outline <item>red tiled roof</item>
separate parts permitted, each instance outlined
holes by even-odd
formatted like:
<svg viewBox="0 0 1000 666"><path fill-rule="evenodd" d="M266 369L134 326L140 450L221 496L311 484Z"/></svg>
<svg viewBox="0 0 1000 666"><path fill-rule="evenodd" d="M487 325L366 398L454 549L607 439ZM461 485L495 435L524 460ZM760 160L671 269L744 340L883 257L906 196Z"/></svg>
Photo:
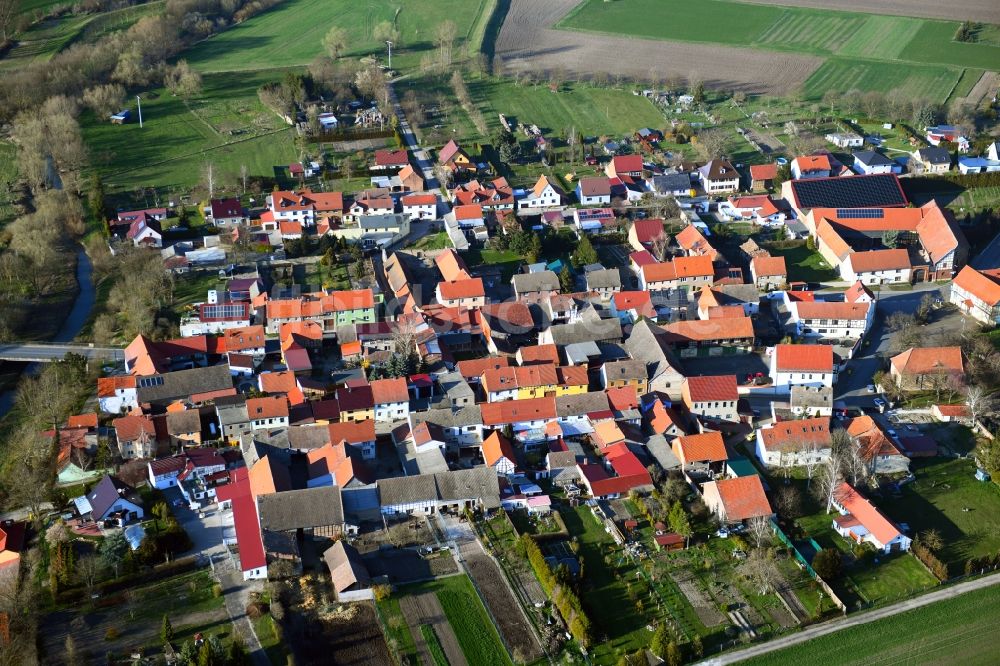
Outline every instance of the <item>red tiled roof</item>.
<svg viewBox="0 0 1000 666"><path fill-rule="evenodd" d="M693 403L721 401L733 401L738 399L737 383L735 375L719 375L715 376L697 376L685 378L688 393Z"/></svg>
<svg viewBox="0 0 1000 666"><path fill-rule="evenodd" d="M435 263L445 281L451 282L471 277L464 261L453 248L447 248L435 257Z"/></svg>
<svg viewBox="0 0 1000 666"><path fill-rule="evenodd" d="M887 544L900 535L899 530L865 498L844 481L836 490L834 496L835 501L845 509L883 545Z"/></svg>
<svg viewBox="0 0 1000 666"><path fill-rule="evenodd" d="M773 180L777 175L778 165L773 163L772 164L756 165L752 165L750 168L751 180Z"/></svg>
<svg viewBox="0 0 1000 666"><path fill-rule="evenodd" d="M784 256L756 256L751 261L751 269L755 277L759 278L763 276L787 276L786 262Z"/></svg>
<svg viewBox="0 0 1000 666"><path fill-rule="evenodd" d="M456 300L470 298L480 298L485 296L485 288L482 279L477 277L452 281L443 281L438 283L438 288L440 292L441 296L444 300Z"/></svg>
<svg viewBox="0 0 1000 666"><path fill-rule="evenodd" d="M67 421L67 428L80 428L95 429L98 425L98 417L96 413L90 413L70 416Z"/></svg>
<svg viewBox="0 0 1000 666"><path fill-rule="evenodd" d="M996 278L989 274L978 271L970 266L965 266L954 279L953 284L984 303L991 308L1000 303L1000 278Z"/></svg>
<svg viewBox="0 0 1000 666"><path fill-rule="evenodd" d="M812 345L804 344L779 344L775 346L776 367L779 372L809 372L832 373L834 363L832 346L819 344Z"/></svg>
<svg viewBox="0 0 1000 666"><path fill-rule="evenodd" d="M830 443L830 421L829 417L813 418L777 422L771 427L759 430L765 450L798 451L804 446L815 444L821 448Z"/></svg>
<svg viewBox="0 0 1000 666"><path fill-rule="evenodd" d="M375 421L368 419L363 421L330 423L328 427L331 442L338 442L345 441L351 444L356 444L364 442L374 441L376 437Z"/></svg>
<svg viewBox="0 0 1000 666"><path fill-rule="evenodd" d="M766 497L760 477L756 474L748 476L715 481L720 497L725 508L727 521L741 521L760 516L771 516L773 511Z"/></svg>
<svg viewBox="0 0 1000 666"><path fill-rule="evenodd" d="M666 234L665 233L662 219L643 219L633 221L633 227L635 235L638 241L643 244L650 243Z"/></svg>
<svg viewBox="0 0 1000 666"><path fill-rule="evenodd" d="M874 299L874 294L858 279L849 289L845 291L845 302L855 304L862 296L866 296L870 299Z"/></svg>
<svg viewBox="0 0 1000 666"><path fill-rule="evenodd" d="M115 428L117 440L131 442L138 441L143 431L151 440L155 438L155 427L152 419L145 415L128 415L112 421L112 426Z"/></svg>
<svg viewBox="0 0 1000 666"><path fill-rule="evenodd" d="M680 436L674 440L673 447L678 456L684 464L695 462L718 462L728 460L728 456L721 433L717 431L713 431L700 434Z"/></svg>
<svg viewBox="0 0 1000 666"><path fill-rule="evenodd" d="M341 412L347 412L361 410L369 410L374 408L374 397L370 385L362 385L360 386L340 388L336 391L336 395L340 408Z"/></svg>
<svg viewBox="0 0 1000 666"><path fill-rule="evenodd" d="M891 358L890 362L893 368L902 375L917 375L947 372L964 374L964 360L962 351L960 347L937 347L911 348Z"/></svg>
<svg viewBox="0 0 1000 666"><path fill-rule="evenodd" d="M798 156L794 161L801 172L816 170L824 170L829 171L831 167L830 161L828 155L822 154L818 155Z"/></svg>
<svg viewBox="0 0 1000 666"><path fill-rule="evenodd" d="M643 168L643 163L641 155L619 155L612 158L613 170L618 174L625 173L642 172Z"/></svg>
<svg viewBox="0 0 1000 666"><path fill-rule="evenodd" d="M117 390L136 389L136 375L125 375L123 376L117 376L98 378L97 383L97 393L99 398L115 396Z"/></svg>
<svg viewBox="0 0 1000 666"><path fill-rule="evenodd" d="M246 404L248 415L251 420L288 417L288 402L286 398L282 396L270 396L266 397L247 399Z"/></svg>
<svg viewBox="0 0 1000 666"><path fill-rule="evenodd" d="M520 347L518 351L518 355L520 359L520 364L524 366L541 363L557 365L560 359L557 345L551 344L543 344Z"/></svg>
<svg viewBox="0 0 1000 666"><path fill-rule="evenodd" d="M643 250L635 252L629 254L629 258L630 262L634 263L641 268L641 267L654 264L659 263L648 250Z"/></svg>
<svg viewBox="0 0 1000 666"><path fill-rule="evenodd" d="M405 166L408 162L408 152L404 149L396 150L375 150L375 164L379 166Z"/></svg>
<svg viewBox="0 0 1000 666"><path fill-rule="evenodd" d="M280 371L276 372L264 372L259 375L259 382L262 392L269 394L285 394L290 393L297 388L297 381L293 372L287 371Z"/></svg>
<svg viewBox="0 0 1000 666"><path fill-rule="evenodd" d="M471 205L461 205L455 206L454 210L455 220L472 220L481 219L483 216L483 209L481 205L469 204Z"/></svg>
<svg viewBox="0 0 1000 666"><path fill-rule="evenodd" d="M241 569L247 571L263 567L267 564L254 498L250 492L235 494L232 498L232 508Z"/></svg>
<svg viewBox="0 0 1000 666"><path fill-rule="evenodd" d="M701 342L731 340L745 340L754 338L754 334L752 320L748 317L744 316L737 318L727 318L707 320L684 320L671 323L662 327L667 333L667 340L672 342L695 341Z"/></svg>
<svg viewBox="0 0 1000 666"><path fill-rule="evenodd" d="M635 386L628 385L628 386L609 388L605 390L611 408L618 411L622 411L630 409L637 409L639 405L638 395Z"/></svg>
<svg viewBox="0 0 1000 666"><path fill-rule="evenodd" d="M220 350L228 352L238 352L265 346L265 334L263 325L253 325L255 326L241 327L227 329L220 334L220 339L224 341L224 345Z"/></svg>
<svg viewBox="0 0 1000 666"><path fill-rule="evenodd" d="M456 366L458 370L466 380L477 380L487 369L492 368L508 367L510 365L508 357L488 357L479 359L471 359L457 362Z"/></svg>
<svg viewBox="0 0 1000 666"><path fill-rule="evenodd" d="M851 266L856 273L870 272L884 270L890 270L907 269L911 267L908 251L904 249L884 249L850 253Z"/></svg>
<svg viewBox="0 0 1000 666"><path fill-rule="evenodd" d="M855 303L824 301L802 301L795 304L799 319L832 319L858 321L866 319L871 304L865 303Z"/></svg>
<svg viewBox="0 0 1000 666"><path fill-rule="evenodd" d="M527 421L555 419L557 414L555 398L551 397L529 399L512 400L496 403L483 403L481 407L483 424L489 426L495 426Z"/></svg>
<svg viewBox="0 0 1000 666"><path fill-rule="evenodd" d="M613 294L612 299L615 309L620 312L634 310L640 315L650 318L656 318L656 312L652 305L649 292L643 291L624 291Z"/></svg>
<svg viewBox="0 0 1000 666"><path fill-rule="evenodd" d="M376 404L404 403L409 401L409 397L406 380L404 378L377 379L370 383L374 402Z"/></svg>
<svg viewBox="0 0 1000 666"><path fill-rule="evenodd" d="M482 446L482 451L485 463L490 466L494 466L503 457L516 464L517 460L514 448L508 439L502 435L499 431L494 431L491 435L484 440Z"/></svg>

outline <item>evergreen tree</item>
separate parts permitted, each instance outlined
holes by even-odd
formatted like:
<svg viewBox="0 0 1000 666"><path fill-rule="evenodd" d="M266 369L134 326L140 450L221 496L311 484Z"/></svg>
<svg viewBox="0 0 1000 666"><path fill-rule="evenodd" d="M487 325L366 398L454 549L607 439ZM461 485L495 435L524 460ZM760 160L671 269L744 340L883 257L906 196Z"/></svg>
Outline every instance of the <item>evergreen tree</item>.
<svg viewBox="0 0 1000 666"><path fill-rule="evenodd" d="M162 620L160 635L160 637L163 643L168 643L172 641L174 636L174 632L168 616L164 613Z"/></svg>
<svg viewBox="0 0 1000 666"><path fill-rule="evenodd" d="M568 266L564 265L559 275L560 285L561 288L564 293L569 293L573 292L574 283L573 278Z"/></svg>
<svg viewBox="0 0 1000 666"><path fill-rule="evenodd" d="M588 236L584 235L579 242L575 251L572 257L572 261L575 266L579 267L599 262L598 256Z"/></svg>

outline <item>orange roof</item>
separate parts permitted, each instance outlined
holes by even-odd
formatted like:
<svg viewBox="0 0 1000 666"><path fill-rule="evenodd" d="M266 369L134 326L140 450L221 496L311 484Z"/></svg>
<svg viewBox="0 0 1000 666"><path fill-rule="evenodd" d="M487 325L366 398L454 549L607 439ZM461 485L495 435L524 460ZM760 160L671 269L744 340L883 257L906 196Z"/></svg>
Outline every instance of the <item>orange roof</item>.
<svg viewBox="0 0 1000 666"><path fill-rule="evenodd" d="M131 414L112 421L112 425L115 429L118 441L137 441L143 432L151 439L155 439L155 428L152 419L145 415L137 415Z"/></svg>
<svg viewBox="0 0 1000 666"><path fill-rule="evenodd" d="M467 279L471 277L464 261L453 248L448 248L439 253L435 258L435 263L445 281L452 282L463 279Z"/></svg>
<svg viewBox="0 0 1000 666"><path fill-rule="evenodd" d="M557 365L560 360L558 348L555 344L543 344L521 347L519 348L518 353L521 366L543 363Z"/></svg>
<svg viewBox="0 0 1000 666"><path fill-rule="evenodd" d="M360 340L357 340L349 342L344 342L340 344L340 349L342 357L345 357L360 354L362 350L362 344Z"/></svg>
<svg viewBox="0 0 1000 666"><path fill-rule="evenodd" d="M741 521L760 516L770 516L774 513L766 497L760 477L755 474L753 475L715 481L719 495L725 508L726 519L730 521Z"/></svg>
<svg viewBox="0 0 1000 666"><path fill-rule="evenodd" d="M966 417L970 416L970 411L966 405L936 405L935 407L942 416L951 417Z"/></svg>
<svg viewBox="0 0 1000 666"><path fill-rule="evenodd" d="M675 240L682 249L700 255L708 255L714 257L718 252L710 245L708 241L698 228L693 225L689 225L675 236Z"/></svg>
<svg viewBox="0 0 1000 666"><path fill-rule="evenodd" d="M831 167L830 161L828 155L824 154L817 155L799 156L793 161L797 165L800 172L816 170L824 170L829 171Z"/></svg>
<svg viewBox="0 0 1000 666"><path fill-rule="evenodd" d="M714 376L702 376L686 377L684 381L689 395L693 403L721 401L734 401L738 399L737 383L735 375L718 375Z"/></svg>
<svg viewBox="0 0 1000 666"><path fill-rule="evenodd" d="M765 450L793 452L802 450L804 446L814 444L820 447L830 444L830 421L829 417L814 418L776 422L773 427L763 428L759 431Z"/></svg>
<svg viewBox="0 0 1000 666"><path fill-rule="evenodd" d="M456 220L470 220L481 219L483 216L483 210L482 205L470 204L468 205L457 205L453 210Z"/></svg>
<svg viewBox="0 0 1000 666"><path fill-rule="evenodd" d="M384 379L374 380L370 382L373 398L376 405L382 404L399 403L409 402L409 398L407 382L404 378L390 378Z"/></svg>
<svg viewBox="0 0 1000 666"><path fill-rule="evenodd" d="M892 270L907 269L911 267L908 250L903 249L885 249L850 253L851 265L855 273L885 270Z"/></svg>
<svg viewBox="0 0 1000 666"><path fill-rule="evenodd" d="M663 434L673 427L681 429L678 416L674 410L666 407L660 400L657 400L652 407L651 412L650 425L655 433L659 434Z"/></svg>
<svg viewBox="0 0 1000 666"><path fill-rule="evenodd" d="M651 282L670 281L693 277L714 277L714 270L711 257L704 255L675 257L672 261L643 265L641 269L643 276L647 283Z"/></svg>
<svg viewBox="0 0 1000 666"><path fill-rule="evenodd" d="M751 261L751 270L756 278L764 276L787 276L786 262L784 256L756 256Z"/></svg>
<svg viewBox="0 0 1000 666"><path fill-rule="evenodd" d="M987 306L991 308L1000 303L1000 280L988 274L980 272L970 266L965 266L954 279L953 284L982 302Z"/></svg>
<svg viewBox="0 0 1000 666"><path fill-rule="evenodd" d="M589 386L589 380L586 365L580 365L578 366L561 366L557 368L558 383L562 386Z"/></svg>
<svg viewBox="0 0 1000 666"><path fill-rule="evenodd" d="M271 394L289 394L297 388L297 381L294 373L290 371L279 371L277 372L264 372L259 375L259 381L261 389L264 393Z"/></svg>
<svg viewBox="0 0 1000 666"><path fill-rule="evenodd" d="M265 334L263 325L253 325L255 326L242 327L227 329L223 331L220 337L223 341L223 350L227 352L238 352L265 346Z"/></svg>
<svg viewBox="0 0 1000 666"><path fill-rule="evenodd" d="M136 389L136 375L126 375L124 376L117 376L98 378L97 383L97 393L99 398L110 397L115 396L117 390Z"/></svg>
<svg viewBox="0 0 1000 666"><path fill-rule="evenodd" d="M561 192L561 189L551 182L545 174L540 175L533 188L533 193L534 197L540 197L547 187L552 187L557 192Z"/></svg>
<svg viewBox="0 0 1000 666"><path fill-rule="evenodd" d="M893 369L901 375L919 375L935 373L951 373L964 374L964 360L962 351L960 347L935 347L911 348L891 358L890 362Z"/></svg>
<svg viewBox="0 0 1000 666"><path fill-rule="evenodd" d="M87 414L83 414L70 416L67 421L67 428L88 428L90 429L97 428L98 424L98 417L96 413L89 413Z"/></svg>
<svg viewBox="0 0 1000 666"><path fill-rule="evenodd" d="M413 206L436 205L437 201L437 197L435 194L426 193L422 194L413 194L402 197L401 202L403 206Z"/></svg>
<svg viewBox="0 0 1000 666"><path fill-rule="evenodd" d="M827 219L823 218L818 223L816 229L816 235L819 241L825 244L839 259L843 260L846 256L852 252L852 248L840 235L833 226Z"/></svg>
<svg viewBox="0 0 1000 666"><path fill-rule="evenodd" d="M708 320L686 320L674 322L661 327L667 332L669 341L698 341L739 340L754 339L754 334L752 320L747 316L735 318L727 318Z"/></svg>
<svg viewBox="0 0 1000 666"><path fill-rule="evenodd" d="M695 462L715 462L728 460L728 454L721 433L717 431L712 431L701 434L685 435L676 438L672 444L675 452L683 464Z"/></svg>
<svg viewBox="0 0 1000 666"><path fill-rule="evenodd" d="M331 441L336 442L345 441L352 444L373 441L376 439L375 421L368 419L366 420L351 422L337 422L329 424L328 429Z"/></svg>
<svg viewBox="0 0 1000 666"><path fill-rule="evenodd" d="M602 448L606 448L625 441L625 436L615 421L611 419L608 419L595 423L593 437L596 443Z"/></svg>
<svg viewBox="0 0 1000 666"><path fill-rule="evenodd" d="M777 177L777 164L773 163L772 164L758 165L752 165L750 168L751 180L771 180Z"/></svg>
<svg viewBox="0 0 1000 666"><path fill-rule="evenodd" d="M865 498L846 482L842 482L834 494L835 501L851 515L874 536L877 541L884 545L901 535L899 530Z"/></svg>
<svg viewBox="0 0 1000 666"><path fill-rule="evenodd" d="M638 396L636 388L630 384L626 386L609 388L605 390L610 405L612 409L620 411L638 408L639 404Z"/></svg>
<svg viewBox="0 0 1000 666"><path fill-rule="evenodd" d="M774 352L776 356L775 365L778 372L811 372L832 373L834 364L833 346L818 344L813 345L803 344L777 344Z"/></svg>
<svg viewBox="0 0 1000 666"><path fill-rule="evenodd" d="M358 290L348 290L336 291L331 294L323 296L323 306L325 312L339 312L373 308L375 305L374 292L370 289L362 289Z"/></svg>
<svg viewBox="0 0 1000 666"><path fill-rule="evenodd" d="M951 213L940 207L936 201L932 200L919 209L922 213L922 217L916 228L921 245L930 256L934 263L940 261L951 252L957 249L964 241L960 231L955 227Z"/></svg>
<svg viewBox="0 0 1000 666"><path fill-rule="evenodd" d="M640 315L655 319L656 312L652 305L649 292L643 291L622 291L613 294L612 299L615 309L620 312L634 310Z"/></svg>
<svg viewBox="0 0 1000 666"><path fill-rule="evenodd" d="M874 294L858 279L849 289L845 291L845 302L850 303L857 303L862 296L866 296L870 299L874 299Z"/></svg>
<svg viewBox="0 0 1000 666"><path fill-rule="evenodd" d="M456 300L468 298L481 298L485 296L485 288L482 279L477 277L448 282L439 282L437 286L443 300Z"/></svg>
<svg viewBox="0 0 1000 666"><path fill-rule="evenodd" d="M866 319L871 303L856 303L825 301L799 301L794 304L800 319L832 319L858 321ZM806 292L793 292L797 294Z"/></svg>
<svg viewBox="0 0 1000 666"><path fill-rule="evenodd" d="M138 335L126 348L124 354L132 375L143 376L157 374L164 369L164 359L154 343L142 335Z"/></svg>
<svg viewBox="0 0 1000 666"><path fill-rule="evenodd" d="M486 464L492 466L504 458L516 464L516 454L512 445L509 440L498 431L494 431L490 436L483 441L482 448L482 453Z"/></svg>
<svg viewBox="0 0 1000 666"><path fill-rule="evenodd" d="M291 483L288 469L279 462L272 460L270 455L264 454L250 469L248 474L252 495L257 497L291 489Z"/></svg>
<svg viewBox="0 0 1000 666"><path fill-rule="evenodd" d="M742 306L736 305L730 305L728 306L712 306L707 308L706 312L707 316L706 318L710 320L728 318L741 318L747 316Z"/></svg>
<svg viewBox="0 0 1000 666"><path fill-rule="evenodd" d="M301 221L280 220L279 223L279 228L281 235L301 235L303 230Z"/></svg>
<svg viewBox="0 0 1000 666"><path fill-rule="evenodd" d="M521 422L540 420L547 420L556 418L556 407L555 398L551 397L505 401L496 403L483 403L481 407L483 424L489 426L495 426Z"/></svg>
<svg viewBox="0 0 1000 666"><path fill-rule="evenodd" d="M286 342L296 337L314 341L321 341L323 337L323 330L321 325L314 321L307 320L303 321L289 322L281 324L279 331L279 335L282 345L282 349L286 349Z"/></svg>
<svg viewBox="0 0 1000 666"><path fill-rule="evenodd" d="M505 367L509 366L509 359L506 357L488 357L484 358L464 360L457 363L456 366L458 370L466 380L477 380L487 369Z"/></svg>
<svg viewBox="0 0 1000 666"><path fill-rule="evenodd" d="M249 418L252 420L288 417L288 402L286 398L282 396L270 396L259 398L254 398L246 400L246 406Z"/></svg>

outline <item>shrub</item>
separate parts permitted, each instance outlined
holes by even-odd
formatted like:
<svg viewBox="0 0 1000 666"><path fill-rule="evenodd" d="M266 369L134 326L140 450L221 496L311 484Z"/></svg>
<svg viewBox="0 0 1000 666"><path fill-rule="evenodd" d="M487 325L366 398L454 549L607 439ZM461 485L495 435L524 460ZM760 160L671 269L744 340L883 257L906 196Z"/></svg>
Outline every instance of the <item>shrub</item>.
<svg viewBox="0 0 1000 666"><path fill-rule="evenodd" d="M254 620L269 612L269 604L259 601L254 601L247 605L246 610L246 615Z"/></svg>
<svg viewBox="0 0 1000 666"><path fill-rule="evenodd" d="M215 583L212 588L212 594L213 598L221 597L223 593L223 589L221 584Z"/></svg>
<svg viewBox="0 0 1000 666"><path fill-rule="evenodd" d="M821 578L828 581L835 579L840 575L842 564L840 552L834 548L824 548L817 553L812 562L812 567Z"/></svg>
<svg viewBox="0 0 1000 666"><path fill-rule="evenodd" d="M105 641L111 641L115 640L121 635L118 629L114 627L109 627L105 633Z"/></svg>

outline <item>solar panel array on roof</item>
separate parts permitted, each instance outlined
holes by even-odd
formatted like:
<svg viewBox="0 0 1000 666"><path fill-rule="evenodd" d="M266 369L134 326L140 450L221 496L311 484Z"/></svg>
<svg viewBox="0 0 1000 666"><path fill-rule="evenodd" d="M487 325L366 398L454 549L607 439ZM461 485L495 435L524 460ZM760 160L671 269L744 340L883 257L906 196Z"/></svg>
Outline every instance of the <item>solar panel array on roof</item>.
<svg viewBox="0 0 1000 666"><path fill-rule="evenodd" d="M858 209L837 209L836 214L839 219L882 219L884 216L884 210L880 208L864 208Z"/></svg>
<svg viewBox="0 0 1000 666"><path fill-rule="evenodd" d="M791 183L799 208L842 208L901 207L908 203L895 174L877 174L866 176L842 177L796 180Z"/></svg>
<svg viewBox="0 0 1000 666"><path fill-rule="evenodd" d="M609 217L611 216L607 210L599 209L594 210L579 210L578 215L580 220L583 221L597 220Z"/></svg>
<svg viewBox="0 0 1000 666"><path fill-rule="evenodd" d="M245 305L241 303L235 304L215 304L203 306L202 316L206 318L217 319L236 319L245 316Z"/></svg>
<svg viewBox="0 0 1000 666"><path fill-rule="evenodd" d="M162 376L152 376L148 377L142 377L137 380L137 387L146 388L163 385L164 381Z"/></svg>

